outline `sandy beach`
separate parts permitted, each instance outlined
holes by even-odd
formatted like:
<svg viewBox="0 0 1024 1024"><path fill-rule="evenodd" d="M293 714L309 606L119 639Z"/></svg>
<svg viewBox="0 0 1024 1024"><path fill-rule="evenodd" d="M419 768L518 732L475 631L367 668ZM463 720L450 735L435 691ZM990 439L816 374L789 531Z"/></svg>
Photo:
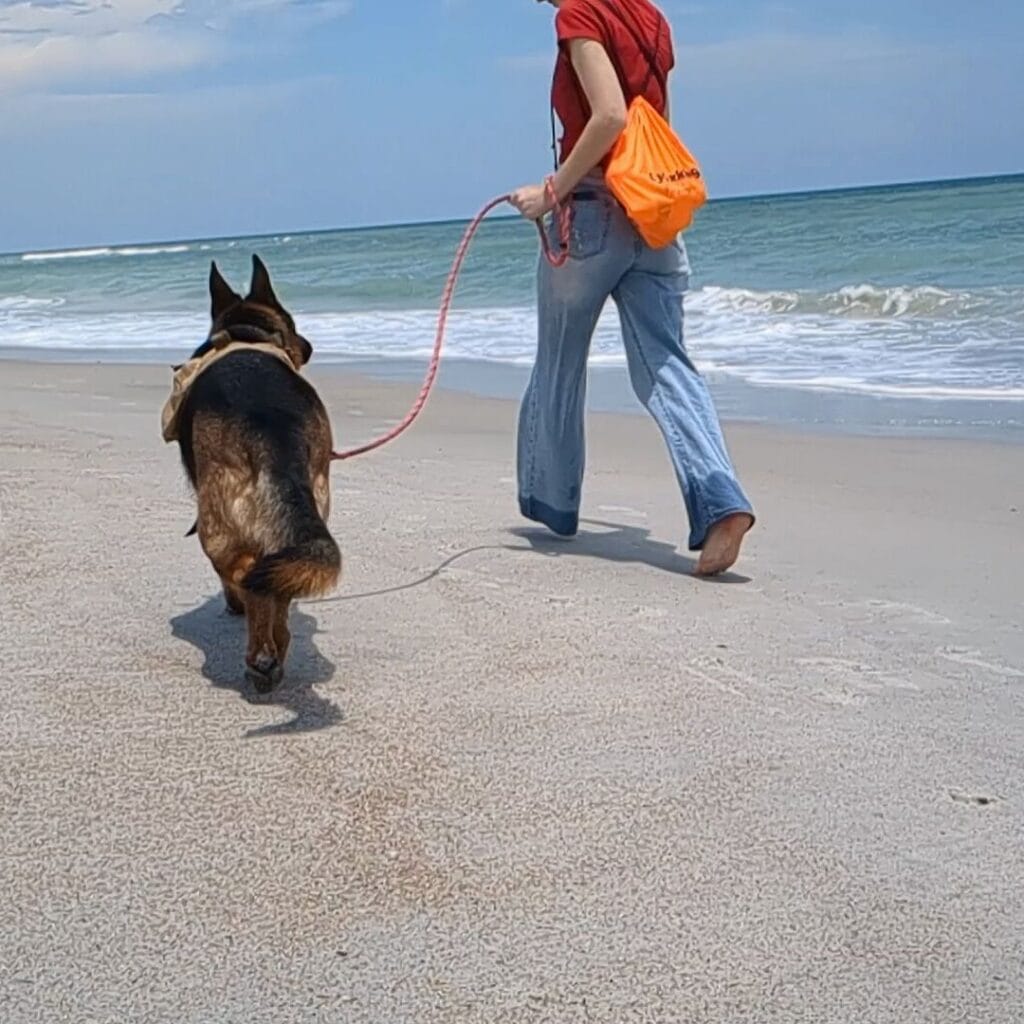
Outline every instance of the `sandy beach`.
<svg viewBox="0 0 1024 1024"><path fill-rule="evenodd" d="M683 508L656 428L642 416L592 416L582 535L560 542L519 519L514 498L514 403L441 391L412 432L379 454L335 467L332 527L346 560L338 596L296 609L287 681L270 702L257 700L242 679L243 625L225 615L214 575L189 529L194 508L174 447L161 443L157 421L171 375L165 367L0 363L0 641L7 683L0 720L0 1019L6 1024L240 1024L328 1022L399 1024L700 1022L704 1024L1012 1024L1024 1005L1024 630L1024 445L810 435L732 424L728 440L761 520L734 575L713 584L692 579ZM416 388L314 370L341 446L368 438L402 416Z"/></svg>

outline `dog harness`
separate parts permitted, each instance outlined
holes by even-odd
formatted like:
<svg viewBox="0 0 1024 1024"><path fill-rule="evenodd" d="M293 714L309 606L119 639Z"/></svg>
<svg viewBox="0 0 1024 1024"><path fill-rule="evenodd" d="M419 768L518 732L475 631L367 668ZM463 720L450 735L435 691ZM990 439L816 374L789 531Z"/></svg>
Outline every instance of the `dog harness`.
<svg viewBox="0 0 1024 1024"><path fill-rule="evenodd" d="M163 407L161 416L162 436L165 442L169 443L179 439L180 410L191 388L200 375L216 362L235 351L260 352L275 357L294 372L298 372L290 356L279 344L269 339L280 336L259 332L267 341L237 341L226 331L220 331L209 339L211 347L204 353L175 368L171 392Z"/></svg>

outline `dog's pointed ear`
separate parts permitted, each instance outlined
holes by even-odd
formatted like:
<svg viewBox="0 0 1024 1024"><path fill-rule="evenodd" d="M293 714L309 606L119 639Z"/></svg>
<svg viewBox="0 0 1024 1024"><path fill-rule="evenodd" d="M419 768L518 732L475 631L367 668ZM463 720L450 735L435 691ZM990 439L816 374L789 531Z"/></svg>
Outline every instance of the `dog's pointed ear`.
<svg viewBox="0 0 1024 1024"><path fill-rule="evenodd" d="M281 309L280 304L273 290L268 270L258 255L253 254L253 270L248 300L272 308Z"/></svg>
<svg viewBox="0 0 1024 1024"><path fill-rule="evenodd" d="M227 310L241 302L242 298L230 287L221 274L215 261L211 261L209 285L211 300L211 316L214 321Z"/></svg>

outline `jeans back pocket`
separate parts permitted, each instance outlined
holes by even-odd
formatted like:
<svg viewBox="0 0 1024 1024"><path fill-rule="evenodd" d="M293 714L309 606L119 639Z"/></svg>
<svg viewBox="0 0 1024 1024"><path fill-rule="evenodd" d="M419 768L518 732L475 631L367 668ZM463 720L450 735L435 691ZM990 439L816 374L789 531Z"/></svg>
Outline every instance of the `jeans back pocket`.
<svg viewBox="0 0 1024 1024"><path fill-rule="evenodd" d="M611 219L611 198L600 196L595 198L577 199L572 200L570 206L571 223L570 234L570 257L575 260L583 260L596 255L604 250L607 240ZM561 252L562 245L557 217L551 216L549 220L547 230L553 252Z"/></svg>

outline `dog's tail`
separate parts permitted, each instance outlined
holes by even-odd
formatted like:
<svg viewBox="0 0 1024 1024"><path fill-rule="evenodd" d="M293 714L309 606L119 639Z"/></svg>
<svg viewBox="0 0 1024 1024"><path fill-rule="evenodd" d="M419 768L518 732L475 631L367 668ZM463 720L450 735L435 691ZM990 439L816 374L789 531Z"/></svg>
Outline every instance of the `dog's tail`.
<svg viewBox="0 0 1024 1024"><path fill-rule="evenodd" d="M321 596L334 588L340 576L342 560L338 546L322 523L316 523L307 537L292 545L260 558L248 572L242 581L242 587L252 593L294 599Z"/></svg>

